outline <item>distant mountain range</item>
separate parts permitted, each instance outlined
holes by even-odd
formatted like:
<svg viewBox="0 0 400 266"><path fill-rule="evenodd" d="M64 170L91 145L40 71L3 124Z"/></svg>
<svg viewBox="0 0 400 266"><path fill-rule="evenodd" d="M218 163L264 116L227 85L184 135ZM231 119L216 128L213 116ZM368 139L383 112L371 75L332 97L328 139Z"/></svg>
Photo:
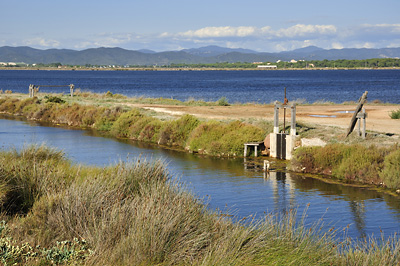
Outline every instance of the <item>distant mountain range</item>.
<svg viewBox="0 0 400 266"><path fill-rule="evenodd" d="M99 65L167 65L173 63L185 63L189 64L200 63L231 62L276 62L277 60L288 61L292 59L299 60L321 60L354 59L358 60L376 58L400 58L400 48L362 49L351 48L343 49L332 49L328 50L312 46L285 52L275 53L262 53L246 49L235 49L216 46L212 46L174 51L157 52L149 50L128 50L120 48L93 48L79 51L67 49L54 49L42 50L29 47L13 47L5 46L0 48L0 62L22 62L30 64L39 63L60 63L66 65L86 65L84 64Z"/></svg>

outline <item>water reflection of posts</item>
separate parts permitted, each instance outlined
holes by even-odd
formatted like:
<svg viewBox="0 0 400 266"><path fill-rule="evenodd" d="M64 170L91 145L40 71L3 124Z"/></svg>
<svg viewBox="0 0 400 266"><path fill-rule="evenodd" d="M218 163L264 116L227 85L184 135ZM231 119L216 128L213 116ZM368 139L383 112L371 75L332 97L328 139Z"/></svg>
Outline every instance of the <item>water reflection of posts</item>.
<svg viewBox="0 0 400 266"><path fill-rule="evenodd" d="M281 172L271 172L269 180L272 184L273 190L273 194L275 209L275 211L285 211L288 209L295 208L295 188L292 180L289 173ZM287 192L289 192L289 197L287 196ZM289 202L287 202L288 200L289 198Z"/></svg>
<svg viewBox="0 0 400 266"><path fill-rule="evenodd" d="M350 206L350 209L354 217L354 221L357 229L361 237L364 238L366 237L365 226L366 226L365 221L365 205L363 200L359 201L351 201L349 202Z"/></svg>

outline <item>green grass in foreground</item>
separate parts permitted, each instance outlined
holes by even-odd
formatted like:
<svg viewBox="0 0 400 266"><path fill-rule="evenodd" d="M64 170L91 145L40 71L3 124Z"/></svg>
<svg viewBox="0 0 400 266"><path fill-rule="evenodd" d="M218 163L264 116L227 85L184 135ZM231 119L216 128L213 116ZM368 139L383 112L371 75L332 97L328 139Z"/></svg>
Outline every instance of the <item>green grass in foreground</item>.
<svg viewBox="0 0 400 266"><path fill-rule="evenodd" d="M0 223L0 260L3 265L207 265L394 265L400 264L399 251L400 243L395 239L376 241L372 239L361 243L339 242L333 238L332 232L321 232L319 224L305 226L305 219L296 222L296 211L291 211L279 219L268 214L262 222L234 223L217 212L211 211L200 201L185 191L184 186L174 181L161 162L140 159L103 168L71 165L59 151L43 146L31 146L21 150L0 151L0 204L1 216L4 222Z"/></svg>

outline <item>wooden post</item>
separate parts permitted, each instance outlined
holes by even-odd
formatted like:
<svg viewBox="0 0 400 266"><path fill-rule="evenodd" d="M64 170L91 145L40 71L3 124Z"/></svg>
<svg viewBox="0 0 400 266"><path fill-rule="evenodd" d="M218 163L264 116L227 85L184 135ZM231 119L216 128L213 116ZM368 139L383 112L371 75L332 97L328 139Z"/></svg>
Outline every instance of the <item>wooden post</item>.
<svg viewBox="0 0 400 266"><path fill-rule="evenodd" d="M74 85L72 84L68 85L70 86L70 94L72 98L74 95Z"/></svg>
<svg viewBox="0 0 400 266"><path fill-rule="evenodd" d="M33 86L31 83L29 86L29 97L33 97Z"/></svg>
<svg viewBox="0 0 400 266"><path fill-rule="evenodd" d="M247 144L244 144L244 157L247 157Z"/></svg>
<svg viewBox="0 0 400 266"><path fill-rule="evenodd" d="M355 126L357 122L357 116L358 114L361 110L367 98L368 91L365 91L365 92L360 99L358 104L356 108L352 118L349 126L347 130L346 137L347 137L351 134L354 129Z"/></svg>
<svg viewBox="0 0 400 266"><path fill-rule="evenodd" d="M366 137L366 116L365 109L363 109L363 129L362 136L364 140Z"/></svg>

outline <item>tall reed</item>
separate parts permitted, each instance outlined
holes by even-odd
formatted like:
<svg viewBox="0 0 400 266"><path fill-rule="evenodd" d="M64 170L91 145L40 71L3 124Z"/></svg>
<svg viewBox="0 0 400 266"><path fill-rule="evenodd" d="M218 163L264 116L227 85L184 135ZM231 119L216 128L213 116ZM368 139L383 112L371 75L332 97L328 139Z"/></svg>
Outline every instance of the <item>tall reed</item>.
<svg viewBox="0 0 400 266"><path fill-rule="evenodd" d="M264 220L244 222L233 222L219 213L209 210L205 204L186 191L184 186L169 174L164 163L140 158L103 168L70 165L60 152L44 147L35 146L19 151L0 152L1 183L15 177L17 184L23 184L22 176L30 180L32 203L16 216L10 211L2 215L8 222L6 230L0 228L0 260L7 264L16 263L27 265L45 265L52 263L67 265L261 265L358 265L362 262L368 265L378 262L389 265L399 263L398 251L399 242L395 239L371 242L364 244L349 245L336 241L332 232L323 232L320 224L308 225L304 213L301 220L293 209L279 216L266 215ZM36 177L30 179L25 173L29 170ZM45 177L44 182L38 176ZM21 195L26 192L18 191Z"/></svg>

